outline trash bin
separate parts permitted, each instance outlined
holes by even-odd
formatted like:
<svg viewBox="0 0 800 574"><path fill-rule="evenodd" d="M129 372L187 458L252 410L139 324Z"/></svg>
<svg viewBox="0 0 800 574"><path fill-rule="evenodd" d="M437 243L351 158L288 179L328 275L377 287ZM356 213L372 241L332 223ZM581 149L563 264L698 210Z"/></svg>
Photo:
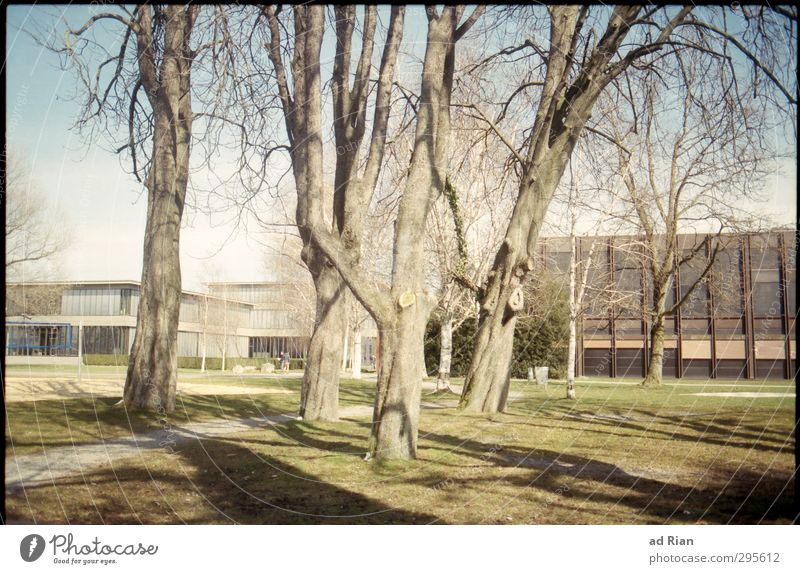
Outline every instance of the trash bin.
<svg viewBox="0 0 800 574"><path fill-rule="evenodd" d="M548 381L549 367L535 367L535 377L537 385L547 385Z"/></svg>

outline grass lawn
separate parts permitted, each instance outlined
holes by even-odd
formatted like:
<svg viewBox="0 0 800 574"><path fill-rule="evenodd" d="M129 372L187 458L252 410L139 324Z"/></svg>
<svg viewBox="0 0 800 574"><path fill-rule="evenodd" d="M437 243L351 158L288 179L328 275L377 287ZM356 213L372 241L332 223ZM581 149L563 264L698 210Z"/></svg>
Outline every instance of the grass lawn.
<svg viewBox="0 0 800 574"><path fill-rule="evenodd" d="M406 463L363 462L370 425L369 417L345 417L340 423L285 422L252 430L182 442L174 451L154 450L47 485L7 492L7 510L10 521L46 523L541 523L789 523L797 516L793 506L794 397L754 398L696 396L697 392L758 391L723 381L649 389L603 381L578 383L578 401L566 401L562 384L540 387L514 382L508 412L491 418L463 414L452 407L457 396L423 395L418 460ZM128 413L109 399L74 399L7 403L7 463L12 454L30 454L158 429L163 424L151 415ZM182 396L170 424L297 412L300 379L248 378L247 384L294 390L291 394ZM375 382L342 380L341 407L371 406ZM774 380L762 392L793 393L795 387Z"/></svg>

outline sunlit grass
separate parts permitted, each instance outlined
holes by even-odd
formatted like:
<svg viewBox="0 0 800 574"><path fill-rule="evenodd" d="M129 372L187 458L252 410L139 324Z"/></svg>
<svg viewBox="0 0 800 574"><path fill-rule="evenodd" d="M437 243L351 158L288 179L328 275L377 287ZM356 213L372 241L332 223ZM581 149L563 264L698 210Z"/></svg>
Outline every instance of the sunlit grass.
<svg viewBox="0 0 800 574"><path fill-rule="evenodd" d="M381 463L363 461L371 425L369 416L345 416L339 423L284 422L248 431L184 441L172 452L160 449L114 463L114 467L91 470L88 474L59 480L56 486L39 486L9 493L7 505L10 520L27 522L268 523L723 523L788 522L792 521L794 397L735 398L695 396L704 387L667 385L656 390L604 381L578 381L578 400L563 399L564 385L555 383L543 387L515 381L507 413L488 417L464 414L453 407L458 395L423 394L417 461ZM163 424L150 414L125 412L110 399L8 403L7 441L21 454L149 431ZM169 423L182 425L222 418L246 418L297 412L300 379L252 378L245 383L295 391L290 394L183 396ZM374 380L342 380L340 402L343 408L372 405ZM713 381L713 393L742 390L737 382Z"/></svg>

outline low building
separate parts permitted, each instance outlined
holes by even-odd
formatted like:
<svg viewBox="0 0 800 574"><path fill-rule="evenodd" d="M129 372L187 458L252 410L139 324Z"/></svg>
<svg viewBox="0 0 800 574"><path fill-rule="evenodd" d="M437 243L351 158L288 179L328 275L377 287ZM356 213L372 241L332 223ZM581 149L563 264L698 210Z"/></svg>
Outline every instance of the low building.
<svg viewBox="0 0 800 574"><path fill-rule="evenodd" d="M6 356L51 356L74 357L78 355L78 340L82 340L82 354L127 356L133 343L138 309L140 283L133 281L90 281L82 282L10 283L6 284ZM218 358L224 355L228 358L272 358L287 350L293 358L303 359L306 355L313 317L305 307L298 305L297 288L291 284L263 282L259 283L213 283L208 285L208 294L183 291L178 330L178 356ZM362 352L369 358L374 344L374 337L364 337Z"/></svg>
<svg viewBox="0 0 800 574"><path fill-rule="evenodd" d="M664 363L664 377L739 379L793 378L796 371L796 241L794 231L780 231L738 236L728 235L705 243L699 264L676 266L666 306L682 300L718 241L720 246L708 280L698 285L686 302L667 318ZM576 368L577 375L608 377L644 377L648 359L650 320L646 311L650 303L650 291L637 237L583 237L578 243L579 258L585 260L593 242L591 274L600 283L583 317ZM542 255L545 269L566 274L570 259L570 242L568 238L547 238L542 241ZM677 258L702 244L703 235L679 235ZM606 284L612 293L607 297L601 296Z"/></svg>

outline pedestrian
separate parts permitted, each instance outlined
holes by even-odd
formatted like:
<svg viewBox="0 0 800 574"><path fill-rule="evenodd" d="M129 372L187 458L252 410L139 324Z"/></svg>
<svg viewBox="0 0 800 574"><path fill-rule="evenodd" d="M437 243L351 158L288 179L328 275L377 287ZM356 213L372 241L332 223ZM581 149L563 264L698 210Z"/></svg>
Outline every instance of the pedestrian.
<svg viewBox="0 0 800 574"><path fill-rule="evenodd" d="M288 351L284 351L283 356L283 370L287 372L289 371L290 363L290 355Z"/></svg>

